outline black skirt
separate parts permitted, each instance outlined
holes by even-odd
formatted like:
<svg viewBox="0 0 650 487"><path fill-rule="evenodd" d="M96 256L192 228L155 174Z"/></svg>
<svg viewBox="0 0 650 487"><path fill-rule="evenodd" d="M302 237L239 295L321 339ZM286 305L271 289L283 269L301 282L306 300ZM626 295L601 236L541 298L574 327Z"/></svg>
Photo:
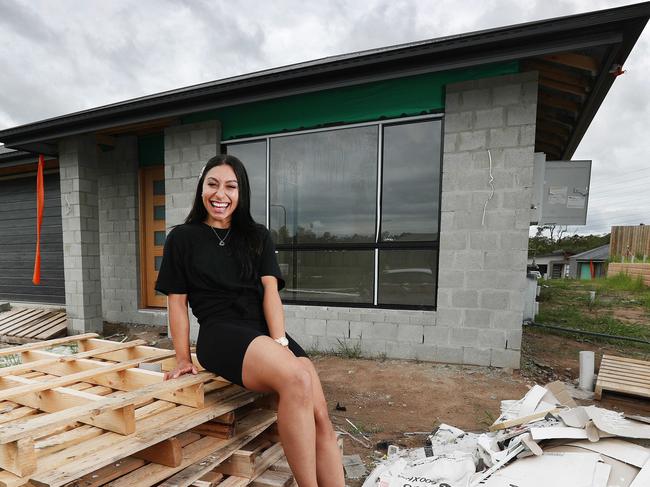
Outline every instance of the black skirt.
<svg viewBox="0 0 650 487"><path fill-rule="evenodd" d="M206 323L200 325L196 350L197 358L202 367L209 371L219 375L233 383L243 386L242 377L243 360L248 347L255 338L262 335L269 336L268 326L264 320L241 320L232 318ZM290 349L296 357L308 357L300 345L287 334Z"/></svg>

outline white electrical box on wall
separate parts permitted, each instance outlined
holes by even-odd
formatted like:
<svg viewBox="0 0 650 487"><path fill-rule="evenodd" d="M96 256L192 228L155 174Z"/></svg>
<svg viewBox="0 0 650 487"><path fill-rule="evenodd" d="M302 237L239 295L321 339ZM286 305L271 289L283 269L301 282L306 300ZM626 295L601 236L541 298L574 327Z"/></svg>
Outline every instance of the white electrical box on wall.
<svg viewBox="0 0 650 487"><path fill-rule="evenodd" d="M547 224L568 225L586 225L591 170L591 161L546 161L544 154L535 154L533 206L532 224L543 225Z"/></svg>

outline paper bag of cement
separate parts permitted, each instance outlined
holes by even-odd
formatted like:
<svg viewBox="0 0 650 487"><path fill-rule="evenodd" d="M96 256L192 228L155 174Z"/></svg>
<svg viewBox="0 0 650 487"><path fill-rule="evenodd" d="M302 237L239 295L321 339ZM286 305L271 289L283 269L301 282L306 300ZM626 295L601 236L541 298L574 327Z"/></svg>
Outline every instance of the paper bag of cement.
<svg viewBox="0 0 650 487"><path fill-rule="evenodd" d="M397 459L387 464L379 465L364 482L363 487L468 487L472 475L475 471L475 466L471 454L456 452L450 454L429 457L410 461L404 458Z"/></svg>

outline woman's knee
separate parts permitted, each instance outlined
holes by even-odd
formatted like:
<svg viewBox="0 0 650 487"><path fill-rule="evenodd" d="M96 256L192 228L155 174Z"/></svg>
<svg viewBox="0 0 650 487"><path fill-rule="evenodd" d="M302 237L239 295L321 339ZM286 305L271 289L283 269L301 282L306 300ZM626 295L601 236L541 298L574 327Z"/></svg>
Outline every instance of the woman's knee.
<svg viewBox="0 0 650 487"><path fill-rule="evenodd" d="M281 382L282 386L279 392L281 397L284 395L302 403L313 403L313 389L311 373L296 361L296 362L284 372Z"/></svg>

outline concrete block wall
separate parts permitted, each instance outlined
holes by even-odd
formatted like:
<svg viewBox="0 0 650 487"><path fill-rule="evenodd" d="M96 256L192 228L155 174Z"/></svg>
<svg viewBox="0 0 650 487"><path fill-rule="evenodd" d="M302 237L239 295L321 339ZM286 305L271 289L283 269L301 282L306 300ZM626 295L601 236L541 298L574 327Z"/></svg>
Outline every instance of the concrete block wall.
<svg viewBox="0 0 650 487"><path fill-rule="evenodd" d="M76 136L63 139L59 144L59 167L61 190L62 225L64 253L65 297L69 334L102 331L102 313L99 246L99 227L97 185L98 156L94 136Z"/></svg>
<svg viewBox="0 0 650 487"><path fill-rule="evenodd" d="M454 352L444 347L436 347L439 336L432 330L436 330L436 313L432 311L378 309L366 308L330 307L299 305L284 305L286 331L307 350L330 351L338 352L357 348L363 355L369 357L389 357L448 362L448 356Z"/></svg>
<svg viewBox="0 0 650 487"><path fill-rule="evenodd" d="M537 93L537 74L527 73L448 85L446 92L438 294L436 311L420 311L285 305L286 329L307 350L332 351L359 348L363 355L474 365L518 368L519 364L532 184ZM490 156L492 160L494 194L485 207L490 194Z"/></svg>
<svg viewBox="0 0 650 487"><path fill-rule="evenodd" d="M537 99L537 73L526 73L447 85L445 114L438 305L436 329L441 338L440 345L458 350L454 362L501 367L519 368L528 239L532 194L535 127ZM491 159L494 194L490 200L490 160Z"/></svg>
<svg viewBox="0 0 650 487"><path fill-rule="evenodd" d="M168 230L173 226L183 222L191 208L199 175L201 169L209 159L220 153L221 129L220 122L215 120L191 124L174 126L165 129L164 146L166 208L166 226ZM190 311L190 338L195 341L198 336L198 323Z"/></svg>
<svg viewBox="0 0 650 487"><path fill-rule="evenodd" d="M139 260L139 228L138 145L136 136L121 136L116 138L116 146L111 150L99 152L99 230L103 319L109 322L132 323L159 325L166 325L166 312L140 309L139 304L140 289Z"/></svg>

